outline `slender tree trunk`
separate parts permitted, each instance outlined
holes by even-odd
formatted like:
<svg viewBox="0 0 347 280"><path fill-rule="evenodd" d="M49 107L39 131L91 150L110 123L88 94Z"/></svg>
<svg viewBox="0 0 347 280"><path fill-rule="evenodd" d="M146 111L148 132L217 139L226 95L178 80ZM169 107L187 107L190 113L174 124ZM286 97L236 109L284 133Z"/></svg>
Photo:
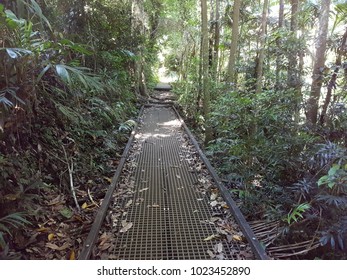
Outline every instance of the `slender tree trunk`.
<svg viewBox="0 0 347 280"><path fill-rule="evenodd" d="M288 53L288 63L289 65L288 70L287 83L289 88L295 88L298 82L298 74L297 76L298 71L297 67L298 63L298 54L297 47L295 47L290 51ZM299 0L291 0L291 23L290 27L291 33L291 37L296 46L297 41L298 21L297 17L298 15L298 10Z"/></svg>
<svg viewBox="0 0 347 280"><path fill-rule="evenodd" d="M322 84L323 78L322 69L324 69L325 59L325 53L326 49L328 28L330 7L331 0L321 0L321 10L319 22L319 28L316 46L316 51L313 70L311 89L310 96L308 100L307 107L307 123L310 127L315 126L317 122L319 102Z"/></svg>
<svg viewBox="0 0 347 280"><path fill-rule="evenodd" d="M232 34L230 52L228 67L227 74L227 79L226 79L228 83L235 83L235 73L236 73L235 69L235 65L238 47L239 29L239 20L240 12L241 0L235 0L234 3L232 18L233 22L232 27Z"/></svg>
<svg viewBox="0 0 347 280"><path fill-rule="evenodd" d="M320 125L324 125L324 124L326 120L327 109L331 101L332 93L333 89L336 89L336 83L338 75L342 62L342 55L347 46L347 28L344 33L341 44L338 50L335 66L336 66L334 72L331 77L327 87L327 94L324 103L322 107L322 111L321 113L319 123L320 121Z"/></svg>
<svg viewBox="0 0 347 280"><path fill-rule="evenodd" d="M203 104L203 109L205 121L205 145L212 139L212 135L209 119L210 108L209 75L209 45L208 47L209 39L208 29L207 6L207 0L201 0L201 23L202 29L201 27L202 35L201 51L202 63L202 82Z"/></svg>
<svg viewBox="0 0 347 280"><path fill-rule="evenodd" d="M266 29L268 14L268 10L269 0L264 0L263 8L261 25L260 40L259 50L258 63L256 70L256 89L255 93L257 94L261 92L262 88L263 68L264 59L265 47L265 41Z"/></svg>
<svg viewBox="0 0 347 280"><path fill-rule="evenodd" d="M276 89L279 89L280 87L280 82L281 62L281 38L280 38L276 40L277 51L276 64ZM280 0L279 7L278 29L280 31L282 30L284 21L284 0Z"/></svg>
<svg viewBox="0 0 347 280"><path fill-rule="evenodd" d="M138 32L145 37L146 34L146 29L145 24L146 20L146 16L144 8L144 0L132 0L132 21L131 32L134 34ZM137 54L140 59L135 62L134 70L135 74L135 84L136 90L139 94L147 97L149 96L146 83L146 78L144 72L144 64L145 62L143 56L143 48L141 47Z"/></svg>
<svg viewBox="0 0 347 280"><path fill-rule="evenodd" d="M295 123L298 124L300 119L300 105L302 101L301 85L302 85L301 79L301 75L303 68L303 60L300 43L301 45L300 39L297 38L298 32L298 16L300 1L298 0L291 0L291 23L290 27L292 40L294 47L291 51L288 52L288 64L289 64L287 76L287 82L288 88L294 89L295 98L294 103L295 101L294 117Z"/></svg>
<svg viewBox="0 0 347 280"><path fill-rule="evenodd" d="M209 65L211 75L213 72L214 58L215 60L214 53L214 46L215 42L214 37L212 34L214 34L215 17L215 13L214 8L215 8L213 4L214 0L210 0L210 23L211 21L209 33L210 34L209 39Z"/></svg>
<svg viewBox="0 0 347 280"><path fill-rule="evenodd" d="M219 55L220 35L220 0L215 0L216 6L215 18L214 33L214 63L213 76L216 80L217 82L218 78L218 71L219 59Z"/></svg>

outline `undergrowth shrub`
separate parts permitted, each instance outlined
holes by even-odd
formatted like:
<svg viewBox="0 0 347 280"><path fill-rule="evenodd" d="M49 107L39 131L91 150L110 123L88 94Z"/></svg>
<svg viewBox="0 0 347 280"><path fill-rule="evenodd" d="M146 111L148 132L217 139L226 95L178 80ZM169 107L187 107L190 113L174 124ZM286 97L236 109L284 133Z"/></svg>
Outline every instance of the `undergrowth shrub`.
<svg viewBox="0 0 347 280"><path fill-rule="evenodd" d="M323 129L324 133L313 133L297 120L295 96L291 91L283 92L265 91L259 95L255 95L243 92L229 92L219 95L214 102L211 117L215 132L215 138L207 148L207 152L223 175L227 179L229 188L235 198L242 201L241 208L244 214L250 219L279 220L284 234L279 239L284 238L285 242L296 243L305 240L319 240L322 246L329 247L322 255L329 256L330 249L334 249L335 253L346 251L347 232L345 211L347 207L347 155L343 140L336 144L332 142L324 142L332 133L332 126ZM339 119L331 118L336 125L333 130L342 133L343 118L339 115Z"/></svg>
<svg viewBox="0 0 347 280"><path fill-rule="evenodd" d="M131 72L127 67L133 63L133 55L129 52L92 53L83 43L75 43L60 34L53 40L48 33L35 31L36 25L29 19L21 19L0 4L0 30L4 45L0 48L1 71L5 66L7 70L0 78L0 119L2 123L0 129L0 257L6 254L5 250L9 245L16 246L11 234L22 226L44 222L49 218L42 211L47 205L45 199L55 192L66 196L65 206L72 209L76 206L72 198L68 170L74 165L73 176L74 184L77 194L89 193L90 181L94 183L97 197L103 197L103 178L107 178L106 183L113 174L119 159L122 147L128 138L129 131L134 125L133 119L137 112L135 96L131 88ZM98 61L104 62L109 58L111 65L101 64L98 73L84 66L85 59L91 61L90 56L96 57ZM46 27L50 23L42 14L41 8L37 5L37 9ZM27 237L28 231L20 236Z"/></svg>

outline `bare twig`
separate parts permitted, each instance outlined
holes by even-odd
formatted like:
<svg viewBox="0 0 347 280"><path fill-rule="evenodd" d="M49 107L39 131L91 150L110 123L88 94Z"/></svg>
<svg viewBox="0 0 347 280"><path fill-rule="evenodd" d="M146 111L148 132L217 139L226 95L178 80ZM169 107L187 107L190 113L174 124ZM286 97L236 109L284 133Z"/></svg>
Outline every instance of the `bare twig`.
<svg viewBox="0 0 347 280"><path fill-rule="evenodd" d="M90 200L95 206L99 207L99 206L93 199L90 192L90 190L88 187L88 196Z"/></svg>
<svg viewBox="0 0 347 280"><path fill-rule="evenodd" d="M68 169L70 182L70 187L73 198L76 206L79 212L81 210L77 200L75 189L73 181L73 169L74 167L73 160L71 160L71 164L69 163L69 159L68 159L66 151L64 146L62 146L63 148L64 153Z"/></svg>

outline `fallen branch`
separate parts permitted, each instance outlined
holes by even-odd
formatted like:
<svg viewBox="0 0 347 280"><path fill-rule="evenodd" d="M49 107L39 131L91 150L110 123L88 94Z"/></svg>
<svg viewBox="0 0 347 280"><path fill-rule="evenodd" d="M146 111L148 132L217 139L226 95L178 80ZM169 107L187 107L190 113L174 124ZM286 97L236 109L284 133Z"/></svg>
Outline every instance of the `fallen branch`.
<svg viewBox="0 0 347 280"><path fill-rule="evenodd" d="M73 181L73 169L74 167L73 160L71 160L71 164L69 164L69 162L66 151L64 146L62 146L63 148L64 153L66 161L67 166L68 168L70 184L70 189L76 206L79 212L81 210L77 200L75 189Z"/></svg>

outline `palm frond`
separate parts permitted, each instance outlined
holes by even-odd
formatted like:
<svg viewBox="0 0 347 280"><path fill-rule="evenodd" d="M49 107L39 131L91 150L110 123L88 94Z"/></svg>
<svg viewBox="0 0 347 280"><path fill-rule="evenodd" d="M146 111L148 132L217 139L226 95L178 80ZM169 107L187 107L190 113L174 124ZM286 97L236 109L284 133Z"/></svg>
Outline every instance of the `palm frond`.
<svg viewBox="0 0 347 280"><path fill-rule="evenodd" d="M28 3L27 1L21 0L20 1L27 6L32 13L38 16L41 21L45 23L50 30L51 31L53 31L52 27L48 19L44 16L41 8L38 3L34 0L29 1L32 3Z"/></svg>
<svg viewBox="0 0 347 280"><path fill-rule="evenodd" d="M25 219L26 214L22 212L15 212L17 213L12 213L0 218L0 231L5 232L6 232L9 234L11 234L10 227L18 228L19 227L24 225L31 224L26 218Z"/></svg>
<svg viewBox="0 0 347 280"><path fill-rule="evenodd" d="M27 49L21 48L0 48L0 52L2 50L6 51L6 52L10 58L15 59L22 57L26 55L31 55L32 53L33 52Z"/></svg>

